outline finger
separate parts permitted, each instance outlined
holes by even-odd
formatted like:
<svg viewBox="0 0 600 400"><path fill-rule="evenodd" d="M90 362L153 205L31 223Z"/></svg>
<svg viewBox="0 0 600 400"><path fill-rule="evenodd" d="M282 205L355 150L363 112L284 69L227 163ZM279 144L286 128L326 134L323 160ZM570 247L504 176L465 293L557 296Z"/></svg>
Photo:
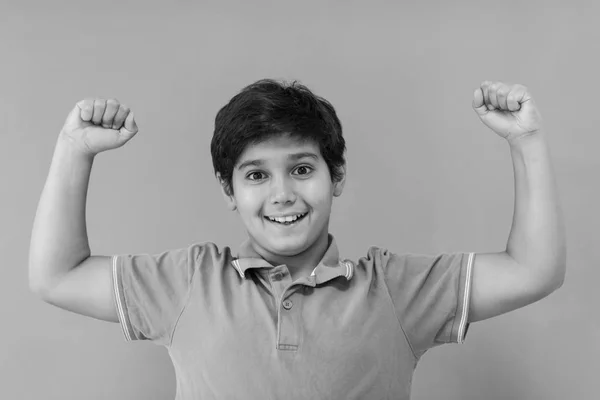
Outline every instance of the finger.
<svg viewBox="0 0 600 400"><path fill-rule="evenodd" d="M93 112L92 122L96 125L100 125L102 120L102 117L104 113L106 105L106 101L103 99L95 99L94 101Z"/></svg>
<svg viewBox="0 0 600 400"><path fill-rule="evenodd" d="M119 108L119 102L115 99L108 99L106 102L106 107L104 113L102 117L102 126L107 129L111 129L112 127L114 118Z"/></svg>
<svg viewBox="0 0 600 400"><path fill-rule="evenodd" d="M515 85L512 89L507 96L507 106L510 111L516 111L520 110L522 102L523 103L530 99L529 98L528 90L525 86L521 85Z"/></svg>
<svg viewBox="0 0 600 400"><path fill-rule="evenodd" d="M121 130L122 133L131 136L135 135L137 133L138 129L137 125L135 121L133 112L129 112Z"/></svg>
<svg viewBox="0 0 600 400"><path fill-rule="evenodd" d="M81 120L87 122L91 121L93 114L94 109L93 108L94 100L92 99L86 99L79 101L76 105L79 107L80 111L80 116Z"/></svg>
<svg viewBox="0 0 600 400"><path fill-rule="evenodd" d="M130 109L126 106L122 104L120 104L120 105L112 123L112 129L120 130L127 117L130 112Z"/></svg>
<svg viewBox="0 0 600 400"><path fill-rule="evenodd" d="M500 108L498 104L497 96L497 92L500 86L500 84L496 82L491 85L490 85L488 94L489 96L489 103L493 108L494 109L498 109Z"/></svg>
<svg viewBox="0 0 600 400"><path fill-rule="evenodd" d="M480 115L485 115L488 111L488 110L484 102L483 89L479 88L474 91L474 92L472 105L475 111Z"/></svg>
<svg viewBox="0 0 600 400"><path fill-rule="evenodd" d="M489 94L491 82L489 81L485 81L481 84L481 88L483 93L483 99L484 103L488 109L489 110L493 110L493 107L491 106Z"/></svg>
<svg viewBox="0 0 600 400"><path fill-rule="evenodd" d="M501 110L505 111L509 111L508 105L507 104L507 100L508 94L510 91L510 86L504 84L500 86L496 92L496 95L498 106Z"/></svg>

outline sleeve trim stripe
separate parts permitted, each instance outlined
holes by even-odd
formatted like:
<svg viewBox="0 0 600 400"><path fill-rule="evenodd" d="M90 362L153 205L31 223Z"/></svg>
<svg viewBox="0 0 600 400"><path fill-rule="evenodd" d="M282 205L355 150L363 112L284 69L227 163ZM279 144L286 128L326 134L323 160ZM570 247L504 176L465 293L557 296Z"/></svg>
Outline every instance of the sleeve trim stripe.
<svg viewBox="0 0 600 400"><path fill-rule="evenodd" d="M472 265L473 265L474 253L469 253L466 273L463 299L462 314L459 326L458 333L458 343L463 343L465 331L468 319L469 304L470 300L471 285Z"/></svg>
<svg viewBox="0 0 600 400"><path fill-rule="evenodd" d="M349 280L353 277L354 273L354 265L352 262L346 261L346 265L348 269L347 276L346 275L347 280Z"/></svg>
<svg viewBox="0 0 600 400"><path fill-rule="evenodd" d="M116 300L117 311L120 322L126 341L131 341L132 339L128 328L128 324L123 308L121 291L120 290L120 284L118 272L118 256L113 256L112 263L112 270L115 300Z"/></svg>

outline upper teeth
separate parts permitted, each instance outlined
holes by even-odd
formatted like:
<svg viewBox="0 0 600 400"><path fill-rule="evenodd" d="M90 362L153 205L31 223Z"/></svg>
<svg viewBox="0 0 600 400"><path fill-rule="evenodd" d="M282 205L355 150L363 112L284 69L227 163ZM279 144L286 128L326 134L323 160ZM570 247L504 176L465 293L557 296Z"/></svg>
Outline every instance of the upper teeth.
<svg viewBox="0 0 600 400"><path fill-rule="evenodd" d="M284 222L291 222L296 220L304 215L305 214L298 214L298 215L283 217L268 217L270 220L283 223Z"/></svg>

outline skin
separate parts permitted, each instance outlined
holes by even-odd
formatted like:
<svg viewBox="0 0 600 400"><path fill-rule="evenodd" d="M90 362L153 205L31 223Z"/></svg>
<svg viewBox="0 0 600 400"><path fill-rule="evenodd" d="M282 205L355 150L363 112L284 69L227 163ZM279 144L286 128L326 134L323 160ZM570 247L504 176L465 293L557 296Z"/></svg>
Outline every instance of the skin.
<svg viewBox="0 0 600 400"><path fill-rule="evenodd" d="M223 193L229 209L237 211L245 227L254 250L263 258L274 265L287 265L293 278L309 274L318 263L328 248L329 218L334 197L342 195L345 178L333 183L327 165L316 143L284 135L270 139L246 148L235 165L232 179L233 195L228 195L223 184ZM306 213L305 217L293 225L286 226L270 221L264 217L302 214Z"/></svg>
<svg viewBox="0 0 600 400"><path fill-rule="evenodd" d="M510 150L514 170L515 192L513 223L505 250L494 253L476 253L473 269L469 322L474 322L505 313L538 301L563 285L566 269L566 247L565 230L554 177L540 114L528 89L524 86L485 81L474 91L473 108L483 123L506 141ZM131 111L116 100L89 99L77 103L67 118L58 139L48 177L39 202L31 238L29 264L29 280L31 289L45 301L58 307L95 318L118 322L112 292L110 256L91 255L87 237L85 216L86 196L93 160L98 153L121 147L137 133L138 129ZM270 263L288 265L293 278L311 273L327 249L327 235L333 197L341 195L345 179L334 184L315 143L300 142L285 136L248 147L239 160L233 178L233 195L223 194L230 208L237 211L248 233L255 251ZM264 220L263 216L292 213L308 211L307 217L294 228L277 227ZM316 158L291 159L290 155L300 152L313 152ZM243 162L262 159L262 164L237 169Z"/></svg>
<svg viewBox="0 0 600 400"><path fill-rule="evenodd" d="M32 291L46 302L66 310L106 321L119 322L112 296L110 256L91 255L86 226L86 197L94 158L101 152L121 147L137 134L138 128L132 111L116 99L86 99L77 103L68 115L58 136L48 176L40 198L33 226L29 252L29 285Z"/></svg>
<svg viewBox="0 0 600 400"><path fill-rule="evenodd" d="M564 222L541 116L528 88L519 84L484 81L473 95L473 108L483 123L507 142L513 163L515 192L513 221L506 248L503 252L476 254L473 269L473 279L469 318L470 323L485 319L517 309L542 299L560 287L564 281L566 270L566 243Z"/></svg>

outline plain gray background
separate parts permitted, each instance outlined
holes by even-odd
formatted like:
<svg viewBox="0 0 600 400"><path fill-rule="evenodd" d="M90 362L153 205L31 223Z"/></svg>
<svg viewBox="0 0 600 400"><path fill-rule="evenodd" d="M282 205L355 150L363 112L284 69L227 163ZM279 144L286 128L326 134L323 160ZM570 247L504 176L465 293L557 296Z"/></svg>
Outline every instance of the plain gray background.
<svg viewBox="0 0 600 400"><path fill-rule="evenodd" d="M96 157L88 197L88 233L93 254L156 253L203 240L236 247L246 236L235 214L227 211L212 173L209 147L216 111L246 84L265 77L299 80L334 104L345 129L349 175L345 193L335 201L331 227L344 257L357 259L373 244L398 252L503 251L511 224L513 205L513 174L508 145L480 122L471 108L472 92L484 79L523 83L531 89L545 121L568 231L568 271L565 285L550 297L518 311L472 325L464 345L448 345L431 350L420 362L414 377L413 399L596 399L600 390L600 314L598 238L599 214L598 159L598 56L600 3L545 1L457 1L449 2L317 1L151 2L139 0L124 2L3 2L0 11L0 159L1 177L0 242L3 260L0 283L1 344L0 389L1 399L173 399L175 391L173 369L165 349L146 343L125 343L119 325L86 318L46 305L29 293L27 279L28 247L35 211L48 171L57 135L72 105L84 97L116 97L134 110L141 132L122 148Z"/></svg>

